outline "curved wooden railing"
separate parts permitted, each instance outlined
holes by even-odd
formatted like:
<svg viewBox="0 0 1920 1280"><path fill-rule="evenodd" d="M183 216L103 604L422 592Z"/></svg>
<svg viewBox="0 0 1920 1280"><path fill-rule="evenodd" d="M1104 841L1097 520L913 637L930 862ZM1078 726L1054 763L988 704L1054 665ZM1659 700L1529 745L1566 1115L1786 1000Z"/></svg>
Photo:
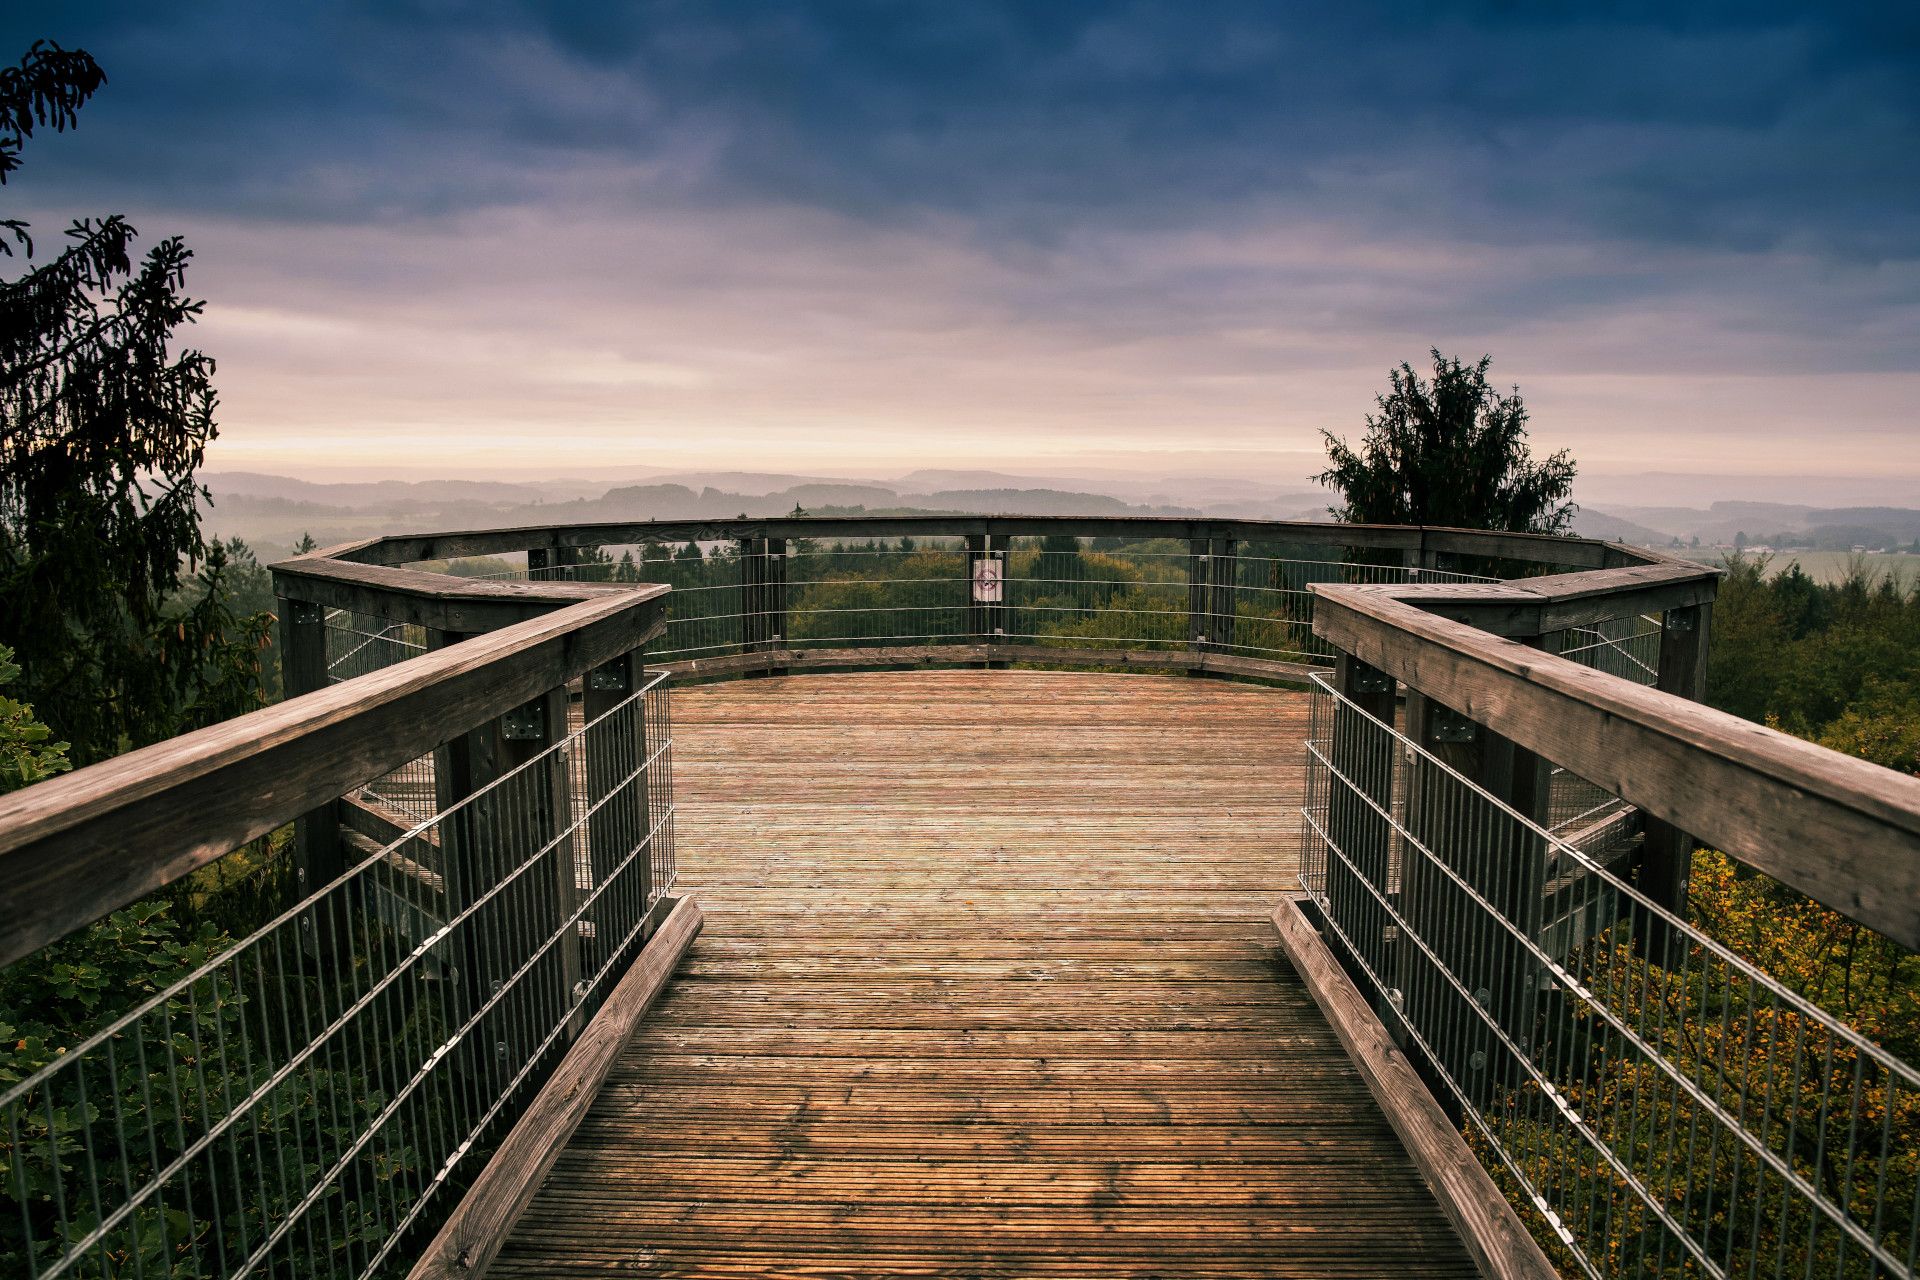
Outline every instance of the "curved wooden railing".
<svg viewBox="0 0 1920 1280"><path fill-rule="evenodd" d="M523 865L491 887L460 884L464 851L497 847L498 789L550 774L544 794L518 801L540 832L583 786L595 813L623 774L566 724L569 685L589 726L635 701L646 664L701 678L861 666L1025 663L1175 670L1262 681L1319 679L1327 705L1325 846L1363 851L1316 899L1329 935L1364 947L1415 943L1415 917L1397 916L1408 852L1434 843L1408 761L1418 756L1515 823L1504 847L1541 850L1542 879L1520 894L1528 926L1497 915L1503 894L1450 871L1505 957L1554 957L1610 920L1632 917L1637 951L1651 963L1683 945L1687 860L1704 842L1907 946L1920 946L1920 783L1699 707L1717 571L1653 553L1590 540L1448 529L1192 519L930 516L582 524L384 537L275 564L288 702L0 799L0 960L16 959L296 818L307 903L290 917L301 982L327 982L328 917L315 898L376 866L434 897L435 911L344 886L328 911L389 902L383 925L412 938L406 961L440 984L495 963L481 938L487 902L530 879ZM1538 904L1568 897L1566 865L1589 854L1593 877L1615 876L1634 910L1555 915ZM124 1246L173 1192L127 1191L127 1204L80 1234L82 1251ZM519 963L556 992L579 970L544 971L558 938L593 938L587 907L560 905L559 925ZM431 755L420 813L381 781ZM1484 1007L1491 1033L1515 1044L1514 1001L1496 992ZM1384 980L1368 999L1416 1041L1420 1031ZM463 577L426 567L473 557L500 559L499 579ZM467 991L446 1016L481 1029L495 1001ZM347 1249L309 1272L362 1275L366 1259ZM546 1046L563 1045L581 1029L563 1004ZM153 1159L208 1160L218 1125L210 1137ZM620 575L619 548L634 548L634 583L583 580ZM835 555L879 566L873 574L836 567ZM1350 726L1367 722L1377 735L1359 749ZM605 843L581 827L590 862Z"/></svg>
<svg viewBox="0 0 1920 1280"><path fill-rule="evenodd" d="M1189 670L1252 678L1298 678L1332 658L1311 633L1312 583L1327 581L1444 584L1486 579L1488 568L1512 574L1637 567L1696 584L1695 594L1710 600L1715 571L1625 547L1583 539L1438 528L1192 519L897 516L558 525L386 537L331 549L274 566L282 597L433 628L422 595L472 613L511 606L489 600L483 581L431 590L405 566L494 557L495 571L543 582L589 580L616 572L606 548L654 549L633 567L639 577L674 584L666 634L655 656L678 675L704 677L878 665L991 664L1043 660L1053 665ZM1609 614L1605 584L1589 586L1589 609L1569 626L1632 619L1627 593ZM850 606L833 601L837 588L865 593ZM1083 548L1061 564L1060 540Z"/></svg>
<svg viewBox="0 0 1920 1280"><path fill-rule="evenodd" d="M671 619L662 657L681 674L704 677L880 665L1029 664L1151 669L1318 683L1303 905L1366 994L1322 1003L1350 1046L1402 1045L1494 1172L1518 1182L1541 1241L1583 1267L1630 1264L1651 1271L1912 1275L1913 1197L1902 1160L1920 1074L1686 921L1693 850L1707 844L1908 948L1920 946L1920 783L1701 706L1717 571L1659 554L1584 540L1450 530L1244 521L900 517L563 526L384 539L278 571L289 592L426 560L523 554L533 579L592 574L608 546L705 546L698 578L678 559L684 598L720 602ZM1505 1225L1490 1181L1460 1173L1465 1147L1447 1144L1378 1062L1367 1077L1491 1274L1537 1274L1542 1255ZM873 549L905 538L891 569L836 566L830 542ZM1741 1234L1714 1217L1778 1214L1778 1232ZM1282 931L1304 972L1313 963L1283 912ZM1371 1004L1385 1024L1370 1035L1351 1021ZM360 609L379 601L340 594L330 602ZM677 572L642 555L637 572Z"/></svg>

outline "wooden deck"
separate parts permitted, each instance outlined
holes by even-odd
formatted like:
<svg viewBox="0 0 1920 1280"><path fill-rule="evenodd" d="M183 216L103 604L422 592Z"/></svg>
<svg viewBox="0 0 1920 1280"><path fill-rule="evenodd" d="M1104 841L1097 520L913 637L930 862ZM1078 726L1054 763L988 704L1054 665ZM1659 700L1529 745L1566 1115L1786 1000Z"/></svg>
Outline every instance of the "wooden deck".
<svg viewBox="0 0 1920 1280"><path fill-rule="evenodd" d="M705 909L709 923L491 1270L494 1276L1472 1276L1467 1255L1295 974L1277 953L1268 914L1294 874L1305 696L1171 676L977 672L813 675L680 689L674 696L680 883Z"/></svg>

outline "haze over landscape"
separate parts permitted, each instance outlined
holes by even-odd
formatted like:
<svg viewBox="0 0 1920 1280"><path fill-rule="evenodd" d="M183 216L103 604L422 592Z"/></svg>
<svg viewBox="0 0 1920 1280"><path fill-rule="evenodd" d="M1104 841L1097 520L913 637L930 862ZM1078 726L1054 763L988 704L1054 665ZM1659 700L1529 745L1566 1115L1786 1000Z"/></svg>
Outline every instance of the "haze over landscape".
<svg viewBox="0 0 1920 1280"><path fill-rule="evenodd" d="M1583 468L1576 496L1593 510L1771 500L1809 507L1920 506L1920 82L1916 18L1899 6L1619 8L1567 16L1474 5L1293 11L1226 2L1199 23L1178 5L601 5L499 3L461 6L80 5L0 16L13 47L43 36L92 51L111 77L75 133L39 143L8 198L50 245L69 218L123 210L147 240L179 232L195 252L188 287L209 306L190 338L217 358L223 434L207 455L213 472L267 472L315 480L550 479L574 498L689 471L777 471L936 492L956 488L1071 488L1161 507L1241 503L1312 510L1322 427L1355 436L1389 366L1427 350L1494 355L1494 381L1524 389L1538 451L1569 447ZM901 480L927 467L1015 477L977 485Z"/></svg>

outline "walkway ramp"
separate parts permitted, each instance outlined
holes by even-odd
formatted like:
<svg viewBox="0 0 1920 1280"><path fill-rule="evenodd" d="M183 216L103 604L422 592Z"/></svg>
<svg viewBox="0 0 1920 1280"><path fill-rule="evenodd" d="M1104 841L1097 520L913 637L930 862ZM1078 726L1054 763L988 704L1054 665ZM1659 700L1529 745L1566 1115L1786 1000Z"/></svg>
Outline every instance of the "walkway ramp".
<svg viewBox="0 0 1920 1280"><path fill-rule="evenodd" d="M1460 1242L1274 939L1269 913L1295 877L1305 695L1178 677L965 671L804 676L684 688L674 698L680 881L707 913L706 927L489 1273L495 1276L1464 1276L1476 1274Z"/></svg>

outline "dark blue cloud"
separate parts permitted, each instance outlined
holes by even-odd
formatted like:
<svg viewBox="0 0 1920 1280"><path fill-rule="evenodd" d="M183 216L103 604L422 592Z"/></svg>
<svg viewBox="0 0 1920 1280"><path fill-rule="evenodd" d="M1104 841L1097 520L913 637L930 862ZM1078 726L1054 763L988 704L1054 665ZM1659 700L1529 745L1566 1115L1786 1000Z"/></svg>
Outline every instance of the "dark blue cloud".
<svg viewBox="0 0 1920 1280"><path fill-rule="evenodd" d="M0 49L46 34L96 51L112 79L75 138L36 142L23 179L105 200L121 189L158 204L294 219L396 217L536 199L561 174L630 164L650 178L635 198L806 203L880 221L951 212L979 220L989 235L1045 239L1071 226L1182 225L1257 201L1386 230L1402 227L1493 242L1578 235L1875 259L1913 256L1920 233L1920 9L1913 6L1553 6L1418 4L1283 7L1267 3L885 3L880 0L440 4L67 6L55 14L0 18Z"/></svg>

